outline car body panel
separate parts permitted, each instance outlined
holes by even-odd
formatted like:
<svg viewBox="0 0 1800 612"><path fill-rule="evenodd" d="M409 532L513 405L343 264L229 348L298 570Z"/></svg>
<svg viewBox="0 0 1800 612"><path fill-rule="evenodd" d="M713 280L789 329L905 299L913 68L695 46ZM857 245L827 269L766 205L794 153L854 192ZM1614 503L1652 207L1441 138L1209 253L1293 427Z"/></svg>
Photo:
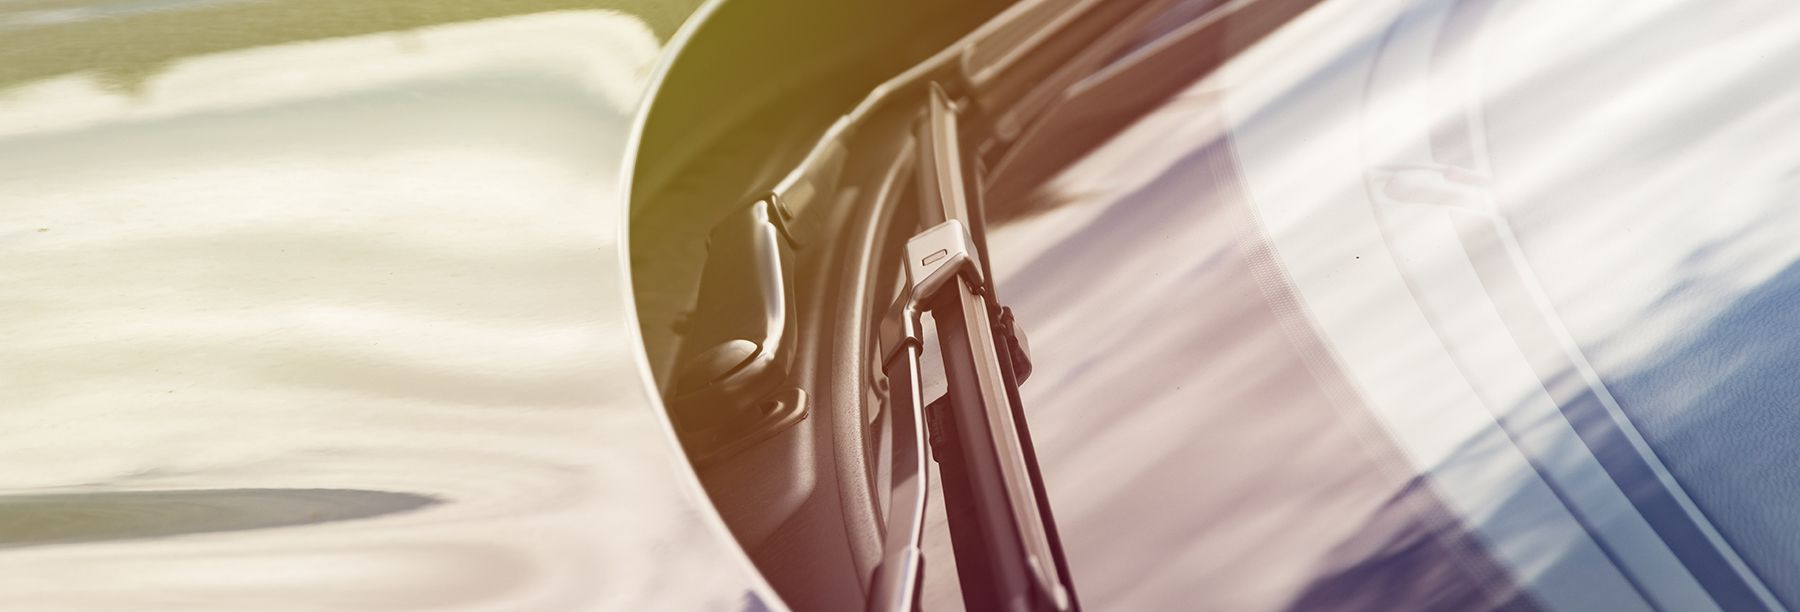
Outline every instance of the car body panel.
<svg viewBox="0 0 1800 612"><path fill-rule="evenodd" d="M0 390L0 606L16 609L742 609L759 583L678 475L688 470L646 399L630 352L615 258L616 174L629 125L663 43L694 3L522 2L30 2L0 6L0 196L8 219L0 225L0 335Z"/></svg>

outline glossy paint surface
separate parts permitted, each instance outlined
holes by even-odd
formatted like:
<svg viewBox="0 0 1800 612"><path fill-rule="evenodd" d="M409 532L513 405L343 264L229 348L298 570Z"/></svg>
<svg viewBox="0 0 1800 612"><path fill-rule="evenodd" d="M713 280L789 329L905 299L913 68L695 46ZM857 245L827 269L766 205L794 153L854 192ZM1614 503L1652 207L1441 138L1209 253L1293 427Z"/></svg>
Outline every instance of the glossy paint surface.
<svg viewBox="0 0 1800 612"><path fill-rule="evenodd" d="M739 609L756 583L678 475L686 469L647 400L631 357L615 250L618 169L629 123L664 42L693 3L524 2L194 2L14 0L0 5L0 338L0 607L11 609L457 609Z"/></svg>

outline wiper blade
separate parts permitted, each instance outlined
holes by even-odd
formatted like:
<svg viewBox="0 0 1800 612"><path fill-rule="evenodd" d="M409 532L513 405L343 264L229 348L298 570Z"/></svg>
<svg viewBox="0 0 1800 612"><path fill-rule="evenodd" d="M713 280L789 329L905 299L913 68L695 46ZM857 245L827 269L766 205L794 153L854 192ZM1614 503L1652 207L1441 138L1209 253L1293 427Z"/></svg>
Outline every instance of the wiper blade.
<svg viewBox="0 0 1800 612"><path fill-rule="evenodd" d="M922 557L918 547L922 530L926 474L924 457L934 452L944 478L945 505L964 599L968 609L1033 611L1078 609L1017 393L1018 381L1027 370L1011 317L996 301L990 275L981 251L979 196L969 188L954 107L943 89L933 86L917 128L919 219L927 227L905 245L907 284L882 329L884 368L889 378L890 434L893 447L893 493L883 560L869 595L871 610L909 610L917 606ZM924 347L919 316L932 313L948 386L944 398L923 409L917 362Z"/></svg>

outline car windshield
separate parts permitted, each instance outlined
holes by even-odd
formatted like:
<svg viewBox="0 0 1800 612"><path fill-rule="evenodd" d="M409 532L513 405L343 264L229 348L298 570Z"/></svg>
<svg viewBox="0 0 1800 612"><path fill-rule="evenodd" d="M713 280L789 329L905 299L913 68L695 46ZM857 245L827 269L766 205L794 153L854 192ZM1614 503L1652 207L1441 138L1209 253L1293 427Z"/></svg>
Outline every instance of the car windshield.
<svg viewBox="0 0 1800 612"><path fill-rule="evenodd" d="M1431 0L1425 2L1323 2L1256 42L1011 209L995 205L991 239L998 286L1032 332L1038 374L1023 388L1074 568L1088 601L1149 610L1201 597L1221 608L1390 609L1531 606L1559 609L1777 609L1800 598L1800 545L1792 535L1800 483L1795 371L1800 368L1800 207L1800 14L1790 2L1602 2ZM1195 551L1159 558L1156 572L1127 571L1142 550ZM1131 81L1102 74L1091 86L1121 96ZM1110 71L1129 77L1130 56Z"/></svg>

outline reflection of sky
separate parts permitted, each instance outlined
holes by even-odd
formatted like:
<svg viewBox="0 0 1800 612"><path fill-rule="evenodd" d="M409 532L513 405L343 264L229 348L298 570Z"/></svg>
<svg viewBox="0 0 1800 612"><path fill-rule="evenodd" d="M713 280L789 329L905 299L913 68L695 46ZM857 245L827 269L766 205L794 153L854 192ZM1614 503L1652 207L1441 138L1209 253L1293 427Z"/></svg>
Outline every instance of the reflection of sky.
<svg viewBox="0 0 1800 612"><path fill-rule="evenodd" d="M1747 580L1743 598L1786 592L1800 555L1788 537L1800 458L1785 441L1798 433L1791 409L1793 263L1800 255L1793 126L1800 126L1800 16L1784 2L1563 3L1448 1L1325 4L1305 15L1057 179L1050 210L993 232L995 273L1032 336L1039 373L1024 389L1084 597L1145 607L1193 596L1232 610L1280 607L1300 590L1324 588L1351 550L1400 565L1364 546L1391 506L1368 506L1408 482L1353 477L1342 468L1370 461L1359 445L1333 438L1305 389L1343 375L1357 419L1375 419L1378 447L1392 446L1540 604L1567 609L1713 609L1742 605L1728 583ZM1269 269L1239 262L1222 216L1218 166L1192 161L1221 141L1207 126L1220 105L1257 230L1273 252ZM1302 340L1323 343L1323 372L1255 337L1281 325L1279 292L1295 293ZM1143 550L1199 550L1164 562L1164 572L1141 573ZM1447 170L1441 150L1460 140L1475 153ZM1275 277L1273 284L1231 286L1220 274ZM1714 566L1696 565L1696 547L1724 549ZM1471 30L1467 7L1486 4L1495 12ZM1155 534L1138 546L1112 546L1138 532ZM1504 271L1526 282L1496 286ZM1669 524L1695 523L1693 538Z"/></svg>
<svg viewBox="0 0 1800 612"><path fill-rule="evenodd" d="M1366 82L1346 81L1334 91L1343 99L1367 98L1360 114L1318 106L1310 119L1259 111L1239 135L1259 204L1313 313L1343 358L1415 459L1441 473L1458 469L1444 445L1462 439L1441 429L1457 421L1474 433L1492 413L1532 468L1643 596L1675 610L1709 606L1696 580L1719 598L1718 575L1743 569L1693 567L1694 545L1676 537L1638 489L1657 486L1654 465L1640 478L1624 479L1612 447L1588 447L1607 437L1571 425L1588 416L1634 420L1644 428L1646 402L1624 402L1622 411L1600 387L1600 403L1585 409L1549 382L1590 376L1580 353L1604 337L1624 346L1670 335L1657 321L1676 310L1598 285L1668 287L1693 282L1692 275L1660 264L1700 252L1706 233L1740 219L1779 228L1763 190L1781 183L1778 174L1745 174L1728 186L1675 179L1706 159L1749 170L1775 161L1716 139L1750 117L1729 107L1779 102L1785 66L1775 32L1791 31L1792 18L1769 14L1756 26L1745 17L1782 9L1776 4L1740 5L1701 22L1683 15L1714 10L1665 4L1624 11L1549 3L1498 3L1494 17L1452 49L1432 36L1455 28L1451 7L1474 3L1438 2L1419 5L1387 38ZM1323 195L1330 185L1353 185L1363 178L1337 174L1347 167L1432 164L1447 128L1455 133L1474 120L1472 172L1491 176L1492 199L1507 215L1498 221L1409 203L1360 203L1363 194ZM1512 226L1529 264L1523 289L1502 292L1487 272L1517 256L1472 250L1468 228ZM1256 161L1293 159L1291 142L1274 134L1310 135L1309 151L1339 151L1336 163L1322 157L1306 164L1314 196L1296 198L1299 182ZM1448 502L1481 518L1482 488L1441 476ZM1640 231L1659 220L1658 208L1698 218L1680 226L1681 238ZM1729 299L1751 268L1715 273L1710 297ZM1476 519L1518 567L1530 567L1527 552L1509 553L1492 519ZM1547 345L1519 322L1548 312ZM1542 371L1544 346L1566 364L1558 376ZM1565 287L1581 296L1576 302L1538 297L1537 282L1552 297ZM1554 580L1563 572L1523 570L1530 581ZM1545 236L1563 237L1561 252L1544 253ZM1692 507L1674 512L1695 517L1706 530L1706 517ZM1755 266L1766 271L1787 259L1778 255ZM1704 76L1691 69L1695 61L1718 67ZM1630 422L1619 420L1623 438L1636 435ZM1675 467L1692 458L1663 452ZM1562 592L1593 591L1592 581ZM1455 55L1472 49L1480 63Z"/></svg>
<svg viewBox="0 0 1800 612"><path fill-rule="evenodd" d="M1503 54L1492 63L1488 117L1499 197L1546 294L1608 388L1679 482L1728 540L1788 604L1800 601L1800 544L1787 535L1796 518L1793 491L1800 489L1800 456L1790 442L1800 431L1792 409L1794 359L1792 307L1800 231L1800 156L1790 144L1800 133L1800 12L1787 2L1649 3L1605 12L1605 28L1589 29L1582 15L1540 6L1524 7L1496 37L1530 49L1530 41L1577 32L1595 42L1558 54Z"/></svg>
<svg viewBox="0 0 1800 612"><path fill-rule="evenodd" d="M646 407L627 351L614 257L615 177L628 119L660 44L640 22L612 12L570 11L425 28L403 41L381 34L242 50L182 60L128 100L77 74L22 85L0 96L0 194L8 215L0 230L0 373L7 400L0 428L0 515L53 496L75 509L87 498L97 530L123 539L0 552L0 607L42 609L51 603L89 609L195 608L542 609L735 606L746 590L738 569L677 487L675 459L656 416ZM150 491L293 490L318 510L295 517L244 493L187 498ZM246 530L151 539L105 516L169 515L152 525ZM233 520L185 519L174 505L233 514ZM378 491L424 501L386 504Z"/></svg>
<svg viewBox="0 0 1800 612"><path fill-rule="evenodd" d="M0 31L58 24L73 23L102 18L116 18L137 14L184 10L231 4L267 0L141 0L132 2L92 3L74 6L52 7L22 10L8 14L0 15Z"/></svg>

